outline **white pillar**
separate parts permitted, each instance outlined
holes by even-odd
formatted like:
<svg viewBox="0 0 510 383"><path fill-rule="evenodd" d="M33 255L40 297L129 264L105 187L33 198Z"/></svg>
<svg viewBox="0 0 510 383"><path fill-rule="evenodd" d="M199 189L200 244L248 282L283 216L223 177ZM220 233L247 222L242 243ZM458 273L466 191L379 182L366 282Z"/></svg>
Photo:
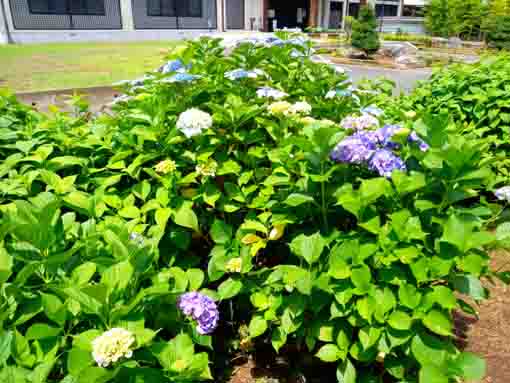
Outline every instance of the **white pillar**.
<svg viewBox="0 0 510 383"><path fill-rule="evenodd" d="M120 0L121 19L122 21L122 29L125 31L133 31L134 29L134 19L132 5L132 0Z"/></svg>
<svg viewBox="0 0 510 383"><path fill-rule="evenodd" d="M345 30L345 26L346 18L349 14L348 11L349 6L349 2L348 0L344 0L343 2L342 13L343 13L342 18L342 27L341 25L342 30Z"/></svg>
<svg viewBox="0 0 510 383"><path fill-rule="evenodd" d="M401 0L400 0L398 6L397 15L400 19L402 17L403 9L403 2L405 1Z"/></svg>
<svg viewBox="0 0 510 383"><path fill-rule="evenodd" d="M3 4L0 4L0 45L7 44L8 42L7 34L7 30L6 17L3 10L4 8ZM1 3L2 0L0 0Z"/></svg>
<svg viewBox="0 0 510 383"><path fill-rule="evenodd" d="M329 28L330 13L331 7L330 0L324 0L324 8L323 25L324 28Z"/></svg>
<svg viewBox="0 0 510 383"><path fill-rule="evenodd" d="M225 0L216 0L217 18L217 31L224 32L225 30L225 15L224 11L225 7Z"/></svg>

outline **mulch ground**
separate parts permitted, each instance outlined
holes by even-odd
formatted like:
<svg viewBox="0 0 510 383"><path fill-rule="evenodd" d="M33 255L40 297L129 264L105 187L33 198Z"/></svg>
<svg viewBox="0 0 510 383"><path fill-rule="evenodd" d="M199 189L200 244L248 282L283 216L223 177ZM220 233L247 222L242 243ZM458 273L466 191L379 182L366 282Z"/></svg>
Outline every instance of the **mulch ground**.
<svg viewBox="0 0 510 383"><path fill-rule="evenodd" d="M487 376L481 383L510 383L510 287L498 281L493 284L486 280L486 286L490 292L490 298L478 307L479 317L477 318L463 314L457 313L455 320L458 346L464 350L473 352L487 360ZM283 365L277 367L271 366L271 361L254 361L250 359L234 367L230 383L301 383L305 381L295 371L292 367ZM510 254L503 251L493 252L492 265L495 270L510 270ZM337 381L332 377L328 376L321 378L313 377L306 380L308 382L333 383ZM328 371L325 375L330 375Z"/></svg>

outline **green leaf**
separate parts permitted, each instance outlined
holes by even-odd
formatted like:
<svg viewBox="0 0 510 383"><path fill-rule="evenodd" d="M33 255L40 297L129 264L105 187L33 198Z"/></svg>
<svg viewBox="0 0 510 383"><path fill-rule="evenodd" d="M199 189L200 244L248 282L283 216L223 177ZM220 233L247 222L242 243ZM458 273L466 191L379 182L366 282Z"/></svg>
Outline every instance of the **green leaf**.
<svg viewBox="0 0 510 383"><path fill-rule="evenodd" d="M380 197L388 194L391 190L391 186L389 182L386 178L374 178L362 181L360 187L359 191L361 200L363 206L368 206L374 202Z"/></svg>
<svg viewBox="0 0 510 383"><path fill-rule="evenodd" d="M51 294L47 294L41 293L41 300L43 308L45 313L48 318L61 326L64 326L67 316L67 310L60 298L55 295Z"/></svg>
<svg viewBox="0 0 510 383"><path fill-rule="evenodd" d="M314 202L314 198L313 197L302 194L297 193L293 193L288 196L284 202L285 204L289 206L296 207L309 202Z"/></svg>
<svg viewBox="0 0 510 383"><path fill-rule="evenodd" d="M243 285L241 281L236 279L235 279L230 278L225 281L218 286L218 291L219 299L223 300L231 298L237 295L242 291Z"/></svg>
<svg viewBox="0 0 510 383"><path fill-rule="evenodd" d="M97 268L96 264L92 262L85 262L74 269L71 275L72 282L78 285L83 285L89 282L89 281L95 273Z"/></svg>
<svg viewBox="0 0 510 383"><path fill-rule="evenodd" d="M290 244L291 251L298 256L303 258L311 265L317 261L326 245L325 239L318 232L309 236L302 234L294 238Z"/></svg>
<svg viewBox="0 0 510 383"><path fill-rule="evenodd" d="M419 372L419 383L449 383L449 377L443 373L442 369L432 365L428 365L422 367Z"/></svg>
<svg viewBox="0 0 510 383"><path fill-rule="evenodd" d="M280 348L287 343L287 335L284 330L280 327L277 327L273 330L271 339L272 345L276 352L279 352Z"/></svg>
<svg viewBox="0 0 510 383"><path fill-rule="evenodd" d="M356 293L361 295L366 293L370 290L371 284L371 272L368 266L364 265L357 268L353 268L351 272L351 280L356 288Z"/></svg>
<svg viewBox="0 0 510 383"><path fill-rule="evenodd" d="M195 214L192 209L192 203L183 203L179 209L175 212L174 221L177 225L192 229L196 232L200 232L199 228L197 216Z"/></svg>
<svg viewBox="0 0 510 383"><path fill-rule="evenodd" d="M190 290L195 291L197 291L202 285L204 281L205 277L205 275L203 271L199 269L189 269L186 271L188 282L189 282Z"/></svg>
<svg viewBox="0 0 510 383"><path fill-rule="evenodd" d="M420 304L421 300L421 294L414 285L408 284L404 284L400 286L398 293L401 304L406 307L413 310Z"/></svg>
<svg viewBox="0 0 510 383"><path fill-rule="evenodd" d="M474 354L469 352L463 352L448 366L458 373L456 374L469 381L481 381L485 377L486 373L486 362Z"/></svg>
<svg viewBox="0 0 510 383"><path fill-rule="evenodd" d="M461 275L454 277L453 281L452 281L455 289L461 293L469 296L474 299L478 301L483 300L487 298L487 294L485 289L479 279L473 276L469 275Z"/></svg>
<svg viewBox="0 0 510 383"><path fill-rule="evenodd" d="M67 368L68 372L74 376L79 376L80 372L93 364L92 355L90 351L78 348L72 348L69 352L67 356Z"/></svg>
<svg viewBox="0 0 510 383"><path fill-rule="evenodd" d="M261 335L267 330L268 326L267 321L261 316L254 316L251 320L249 326L249 331L250 337L254 338L259 336Z"/></svg>
<svg viewBox="0 0 510 383"><path fill-rule="evenodd" d="M444 312L434 309L427 314L423 320L423 324L432 331L440 335L447 336L452 335L452 324L449 318Z"/></svg>
<svg viewBox="0 0 510 383"><path fill-rule="evenodd" d="M0 248L0 285L1 285L7 281L11 274L12 273L13 261L12 257L8 254L5 248L1 247Z"/></svg>
<svg viewBox="0 0 510 383"><path fill-rule="evenodd" d="M140 217L141 213L139 209L135 206L131 205L132 206L127 206L121 209L118 213L121 217L131 219L135 219L139 217Z"/></svg>
<svg viewBox="0 0 510 383"><path fill-rule="evenodd" d="M338 383L357 383L357 375L356 370L350 359L346 359L344 362L339 365L336 374Z"/></svg>
<svg viewBox="0 0 510 383"><path fill-rule="evenodd" d="M212 240L217 244L225 244L229 243L232 237L232 227L223 221L215 219L212 226L211 225L210 233Z"/></svg>
<svg viewBox="0 0 510 383"><path fill-rule="evenodd" d="M36 340L58 336L62 330L60 328L52 327L46 324L36 323L28 328L27 333L26 331L25 338L28 340Z"/></svg>
<svg viewBox="0 0 510 383"><path fill-rule="evenodd" d="M77 287L69 287L64 289L64 292L71 298L75 300L80 304L82 309L86 312L93 314L99 315L102 308L102 304L98 300L91 296L83 292Z"/></svg>
<svg viewBox="0 0 510 383"><path fill-rule="evenodd" d="M134 273L134 269L129 261L124 261L114 265L110 267L104 271L101 277L101 283L107 286L110 294L116 290L122 291L126 289L129 284Z"/></svg>
<svg viewBox="0 0 510 383"><path fill-rule="evenodd" d="M345 353L340 350L336 345L332 344L326 344L320 348L316 355L318 358L325 362L334 362L342 358L343 357L345 357Z"/></svg>
<svg viewBox="0 0 510 383"><path fill-rule="evenodd" d="M388 320L389 325L395 329L400 330L407 330L411 328L412 322L412 318L406 313L402 311L394 311L390 316Z"/></svg>
<svg viewBox="0 0 510 383"><path fill-rule="evenodd" d="M424 174L416 172L411 172L409 176L405 172L395 171L392 174L392 179L396 189L399 194L404 195L413 192L426 186L426 182Z"/></svg>
<svg viewBox="0 0 510 383"><path fill-rule="evenodd" d="M101 331L97 330L89 330L74 336L73 339L73 347L78 348L91 352L93 348L92 347L92 342L95 338L99 337L102 333Z"/></svg>
<svg viewBox="0 0 510 383"><path fill-rule="evenodd" d="M11 345L14 339L14 333L11 331L6 331L4 329L0 335L0 365L3 366L9 357L11 353Z"/></svg>

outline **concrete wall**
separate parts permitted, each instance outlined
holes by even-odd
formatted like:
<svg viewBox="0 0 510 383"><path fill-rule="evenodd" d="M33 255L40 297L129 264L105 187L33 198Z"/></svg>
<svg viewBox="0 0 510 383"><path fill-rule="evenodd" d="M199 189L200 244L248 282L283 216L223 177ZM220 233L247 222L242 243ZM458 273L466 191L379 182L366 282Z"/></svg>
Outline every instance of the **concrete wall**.
<svg viewBox="0 0 510 383"><path fill-rule="evenodd" d="M6 21L7 23L6 17L4 14L4 8L2 3L0 3L0 44L7 44L8 42L7 28Z"/></svg>
<svg viewBox="0 0 510 383"><path fill-rule="evenodd" d="M422 18L404 18L384 18L382 21L382 31L388 33L395 33L399 31L406 33L415 34L426 34L424 23ZM379 18L378 22L380 26L381 21Z"/></svg>

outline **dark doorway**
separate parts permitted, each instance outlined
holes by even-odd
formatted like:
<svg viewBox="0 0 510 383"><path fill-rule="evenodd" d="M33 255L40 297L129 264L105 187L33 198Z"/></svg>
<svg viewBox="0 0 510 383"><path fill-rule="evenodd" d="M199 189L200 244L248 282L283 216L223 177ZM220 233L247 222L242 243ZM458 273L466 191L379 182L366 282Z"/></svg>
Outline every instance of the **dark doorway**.
<svg viewBox="0 0 510 383"><path fill-rule="evenodd" d="M226 0L225 4L226 10L226 25L227 29L245 29L245 0Z"/></svg>
<svg viewBox="0 0 510 383"><path fill-rule="evenodd" d="M329 20L328 27L332 29L337 29L341 28L342 24L343 14L343 8L344 4L340 2L331 2L330 5L330 16Z"/></svg>
<svg viewBox="0 0 510 383"><path fill-rule="evenodd" d="M285 0L270 0L268 9L274 11L274 18L270 11L269 14L268 21L271 32L274 28L274 22L276 19L277 27L278 29L287 28L299 28L304 29L307 27L308 23L310 8L310 0L295 0L291 1Z"/></svg>

